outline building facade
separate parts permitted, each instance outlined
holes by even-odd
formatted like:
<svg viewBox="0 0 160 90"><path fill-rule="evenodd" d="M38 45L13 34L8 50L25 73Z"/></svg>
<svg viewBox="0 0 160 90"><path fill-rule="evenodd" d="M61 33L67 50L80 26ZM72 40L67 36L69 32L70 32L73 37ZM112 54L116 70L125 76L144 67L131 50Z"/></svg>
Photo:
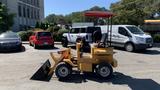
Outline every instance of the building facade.
<svg viewBox="0 0 160 90"><path fill-rule="evenodd" d="M12 26L12 30L16 32L17 31L25 30L29 28L35 27L36 22L39 22L43 20L44 18L44 0L0 0L0 2L4 3L7 7L9 9L9 13L11 13L15 14L14 23L13 28Z"/></svg>

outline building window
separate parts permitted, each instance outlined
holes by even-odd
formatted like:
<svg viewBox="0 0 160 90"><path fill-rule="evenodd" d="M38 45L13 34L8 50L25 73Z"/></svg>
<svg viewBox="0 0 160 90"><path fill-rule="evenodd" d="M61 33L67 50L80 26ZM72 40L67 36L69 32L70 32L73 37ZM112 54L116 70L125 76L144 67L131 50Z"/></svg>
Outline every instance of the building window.
<svg viewBox="0 0 160 90"><path fill-rule="evenodd" d="M18 7L18 14L20 18L22 15L22 10L20 4Z"/></svg>
<svg viewBox="0 0 160 90"><path fill-rule="evenodd" d="M31 8L31 17L33 20L33 8Z"/></svg>
<svg viewBox="0 0 160 90"><path fill-rule="evenodd" d="M36 5L36 0L34 0L33 3L33 5Z"/></svg>
<svg viewBox="0 0 160 90"><path fill-rule="evenodd" d="M24 5L23 10L23 17L26 17L26 10Z"/></svg>
<svg viewBox="0 0 160 90"><path fill-rule="evenodd" d="M40 6L39 3L41 1L37 0L37 6L39 7Z"/></svg>
<svg viewBox="0 0 160 90"><path fill-rule="evenodd" d="M36 19L36 10L34 10L34 19Z"/></svg>
<svg viewBox="0 0 160 90"><path fill-rule="evenodd" d="M30 18L30 11L28 6L27 11L27 17Z"/></svg>
<svg viewBox="0 0 160 90"><path fill-rule="evenodd" d="M37 14L37 18L40 19L40 14L38 9Z"/></svg>
<svg viewBox="0 0 160 90"><path fill-rule="evenodd" d="M33 5L33 0L31 0L31 5Z"/></svg>

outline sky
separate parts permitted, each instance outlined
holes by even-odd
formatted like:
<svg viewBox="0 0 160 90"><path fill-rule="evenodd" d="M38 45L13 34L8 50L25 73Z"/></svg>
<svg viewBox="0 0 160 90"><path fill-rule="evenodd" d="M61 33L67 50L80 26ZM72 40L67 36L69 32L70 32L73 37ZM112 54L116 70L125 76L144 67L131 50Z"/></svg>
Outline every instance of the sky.
<svg viewBox="0 0 160 90"><path fill-rule="evenodd" d="M54 13L55 14L61 15L59 14L65 15L69 14L73 12L86 10L92 8L90 7L97 6L104 7L108 9L109 9L109 8L111 4L112 3L114 3L120 0L44 0L45 4L45 16L49 16L47 15L52 14Z"/></svg>

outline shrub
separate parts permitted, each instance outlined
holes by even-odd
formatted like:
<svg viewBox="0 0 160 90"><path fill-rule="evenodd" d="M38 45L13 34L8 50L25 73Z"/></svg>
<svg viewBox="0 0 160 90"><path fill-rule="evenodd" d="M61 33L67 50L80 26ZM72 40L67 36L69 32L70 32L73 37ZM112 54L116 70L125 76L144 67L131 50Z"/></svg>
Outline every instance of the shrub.
<svg viewBox="0 0 160 90"><path fill-rule="evenodd" d="M153 36L154 42L159 43L160 43L160 34L156 34Z"/></svg>
<svg viewBox="0 0 160 90"><path fill-rule="evenodd" d="M61 29L57 32L54 32L53 35L55 41L61 41L63 33L65 33L69 31L65 29Z"/></svg>
<svg viewBox="0 0 160 90"><path fill-rule="evenodd" d="M29 31L22 31L18 32L18 34L20 37L22 41L28 41L30 36L32 35L33 31L31 30L27 30Z"/></svg>
<svg viewBox="0 0 160 90"><path fill-rule="evenodd" d="M47 31L52 32L50 33L57 32L61 29L60 28L59 26L52 26L48 28Z"/></svg>

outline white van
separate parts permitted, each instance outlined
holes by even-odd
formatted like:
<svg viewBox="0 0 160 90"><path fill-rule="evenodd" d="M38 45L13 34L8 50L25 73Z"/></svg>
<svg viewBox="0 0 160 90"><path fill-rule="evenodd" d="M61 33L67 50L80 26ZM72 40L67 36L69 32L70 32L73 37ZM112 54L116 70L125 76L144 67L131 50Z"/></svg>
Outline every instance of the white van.
<svg viewBox="0 0 160 90"><path fill-rule="evenodd" d="M112 36L111 40L112 46L120 47L124 47L126 51L130 51L130 52L135 50L144 49L142 50L149 48L151 48L153 43L153 40L151 36L147 34L144 33L141 29L136 26L132 25L112 25L112 33L111 37ZM108 29L107 25L98 26L101 28L102 33L107 33L107 27ZM110 25L109 28L111 28Z"/></svg>

